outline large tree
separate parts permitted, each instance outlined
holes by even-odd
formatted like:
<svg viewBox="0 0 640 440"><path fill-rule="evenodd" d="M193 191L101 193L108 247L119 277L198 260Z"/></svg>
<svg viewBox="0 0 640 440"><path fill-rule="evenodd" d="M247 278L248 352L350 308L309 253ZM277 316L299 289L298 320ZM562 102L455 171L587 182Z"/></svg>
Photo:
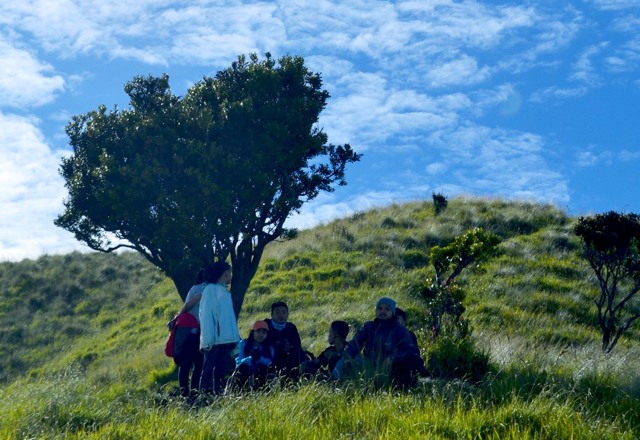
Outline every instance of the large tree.
<svg viewBox="0 0 640 440"><path fill-rule="evenodd" d="M602 332L602 349L607 353L612 351L621 336L640 316L640 305L634 298L640 289L640 217L635 214L622 214L611 211L606 213L585 217L580 217L574 231L582 239L584 256L594 271L600 287L600 293L596 301L598 321Z"/></svg>
<svg viewBox="0 0 640 440"><path fill-rule="evenodd" d="M66 128L74 154L62 159L60 171L70 195L64 202L65 210L54 223L68 230L94 250L109 252L129 247L143 255L173 280L183 300L198 268L217 259L230 259L233 267L232 294L236 313L240 312L246 290L257 269L266 244L295 235L295 230L284 228L285 220L322 191L332 191L334 184L344 185L345 166L360 159L348 144L337 146L328 143L327 135L316 125L330 93L322 88L321 76L308 70L300 56L284 56L276 62L268 53L262 61L253 53L248 59L241 55L229 68L195 83L182 98L171 94L168 77L136 77L124 87L130 98L130 108L107 110L105 106L72 118Z"/></svg>

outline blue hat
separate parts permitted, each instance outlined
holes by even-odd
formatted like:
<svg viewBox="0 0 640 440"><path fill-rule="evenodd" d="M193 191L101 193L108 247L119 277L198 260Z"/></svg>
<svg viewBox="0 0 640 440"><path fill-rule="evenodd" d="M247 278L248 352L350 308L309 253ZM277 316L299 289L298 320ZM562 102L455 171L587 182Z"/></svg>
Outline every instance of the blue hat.
<svg viewBox="0 0 640 440"><path fill-rule="evenodd" d="M383 297L378 300L376 304L376 309L379 305L383 304L387 305L391 310L394 315L395 315L396 307L396 301L388 297Z"/></svg>

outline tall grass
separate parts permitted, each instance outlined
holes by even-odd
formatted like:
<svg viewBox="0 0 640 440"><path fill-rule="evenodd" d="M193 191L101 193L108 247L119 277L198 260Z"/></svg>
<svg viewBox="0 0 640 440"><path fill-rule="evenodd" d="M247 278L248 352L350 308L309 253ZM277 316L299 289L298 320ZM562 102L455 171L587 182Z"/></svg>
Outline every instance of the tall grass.
<svg viewBox="0 0 640 440"><path fill-rule="evenodd" d="M238 322L243 337L254 320L268 317L272 301L288 301L291 321L298 325L305 348L317 354L326 346L326 334L331 320L345 319L354 329L373 317L374 302L382 295L394 297L409 314L409 326L417 332L423 355L430 349L424 305L418 294L426 278L432 276L427 258L430 246L444 245L468 228L481 227L501 236L501 256L458 277L467 293L465 318L472 324L476 345L490 356L492 371L478 383L429 379L410 392L400 392L362 379L333 384L303 383L291 388L273 388L261 393L228 395L205 407L190 406L172 396L177 385L175 366L161 351L167 334L164 324L182 305L173 284L135 254L106 255L72 254L0 265L0 438L306 438L563 439L640 439L639 329L633 328L609 357L601 353L592 299L597 291L589 269L579 254L579 241L570 233L573 220L552 206L481 199L455 199L436 217L431 202L417 202L374 209L301 232L298 239L269 246L249 290Z"/></svg>
<svg viewBox="0 0 640 440"><path fill-rule="evenodd" d="M559 386L539 372L527 371L504 373L478 388L455 382L429 382L410 392L401 393L387 389L375 389L357 382L334 385L307 383L294 388L278 388L259 393L228 395L205 407L191 407L179 401L169 401L159 393L125 384L99 385L88 383L78 373L70 371L59 377L15 384L3 390L1 396L4 402L12 401L0 409L1 422L0 435L4 438L137 438L144 439L173 438L272 438L313 439L346 438L374 439L411 438L541 439L637 439L637 423L631 421L639 409L637 401L616 394L616 408L596 404L592 399L599 396L585 394L582 387L604 394L611 392L604 384L575 383L573 387Z"/></svg>

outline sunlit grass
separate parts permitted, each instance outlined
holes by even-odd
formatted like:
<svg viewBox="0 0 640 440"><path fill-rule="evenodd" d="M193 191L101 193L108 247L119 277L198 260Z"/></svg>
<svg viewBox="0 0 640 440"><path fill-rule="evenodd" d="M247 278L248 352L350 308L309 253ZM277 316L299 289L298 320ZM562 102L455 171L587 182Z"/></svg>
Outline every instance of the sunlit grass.
<svg viewBox="0 0 640 440"><path fill-rule="evenodd" d="M347 321L353 330L373 317L374 304L380 296L392 296L409 314L409 326L417 332L423 355L430 345L423 300L419 293L426 278L433 276L425 259L431 246L445 244L468 228L481 227L500 235L502 255L462 274L458 281L467 291L465 318L472 324L475 344L490 355L493 371L479 384L431 379L411 392L397 392L361 380L334 385L307 383L295 388L274 388L262 393L229 395L205 407L192 407L172 397L177 385L174 361L164 356L165 324L182 305L173 284L140 258L132 254L48 257L32 262L0 264L0 282L4 282L0 304L3 358L0 376L0 438L150 438L250 438L323 439L328 438L533 439L640 439L639 329L633 327L608 357L602 354L593 301L597 291L589 268L579 255L579 241L570 233L573 220L552 206L488 199L453 199L443 213L435 217L431 201L378 208L306 230L295 240L269 246L247 294L239 320L240 334L247 336L252 321L269 317L271 302L285 300L290 306L290 320L297 325L305 348L317 354L325 348L329 323L337 318ZM47 284L41 292L32 287Z"/></svg>
<svg viewBox="0 0 640 440"><path fill-rule="evenodd" d="M623 397L617 402L624 410L598 406L589 400L611 392L606 380L593 377L587 385L584 379L565 389L557 386L545 374L530 372L504 373L479 387L470 387L461 383L429 382L410 392L405 393L384 389L373 389L357 382L345 383L339 386L311 383L288 389L272 389L261 393L228 395L204 407L192 407L178 401L167 400L149 391L130 391L130 384L91 385L72 372L57 378L59 382L41 380L21 383L3 390L0 397L13 403L1 408L2 427L0 433L3 438L135 438L148 439L185 437L190 438L273 438L310 439L347 438L372 439L414 438L548 439L634 439L639 427L630 420L639 404Z"/></svg>

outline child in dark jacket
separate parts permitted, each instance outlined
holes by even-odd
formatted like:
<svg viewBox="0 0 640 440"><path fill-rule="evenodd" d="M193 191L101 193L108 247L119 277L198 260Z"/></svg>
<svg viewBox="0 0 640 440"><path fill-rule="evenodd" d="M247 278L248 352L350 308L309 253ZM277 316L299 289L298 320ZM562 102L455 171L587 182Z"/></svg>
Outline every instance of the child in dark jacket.
<svg viewBox="0 0 640 440"><path fill-rule="evenodd" d="M235 360L236 366L233 376L233 384L240 388L258 389L265 384L274 356L274 348L268 344L267 339L269 328L265 321L261 320L254 323L247 339L241 341L239 347L239 352Z"/></svg>
<svg viewBox="0 0 640 440"><path fill-rule="evenodd" d="M327 340L330 346L323 351L316 359L304 361L301 366L302 373L309 375L316 375L321 379L339 379L339 369L335 369L341 360L347 343L346 339L349 332L349 325L344 321L333 321L330 326Z"/></svg>
<svg viewBox="0 0 640 440"><path fill-rule="evenodd" d="M415 348L408 330L398 322L395 315L396 303L392 298L382 297L376 302L375 319L364 324L349 343L345 350L346 354L350 359L357 360L364 358L364 363L370 368L379 373L388 374L393 383L402 387L415 383L415 377L412 373L411 360Z"/></svg>

